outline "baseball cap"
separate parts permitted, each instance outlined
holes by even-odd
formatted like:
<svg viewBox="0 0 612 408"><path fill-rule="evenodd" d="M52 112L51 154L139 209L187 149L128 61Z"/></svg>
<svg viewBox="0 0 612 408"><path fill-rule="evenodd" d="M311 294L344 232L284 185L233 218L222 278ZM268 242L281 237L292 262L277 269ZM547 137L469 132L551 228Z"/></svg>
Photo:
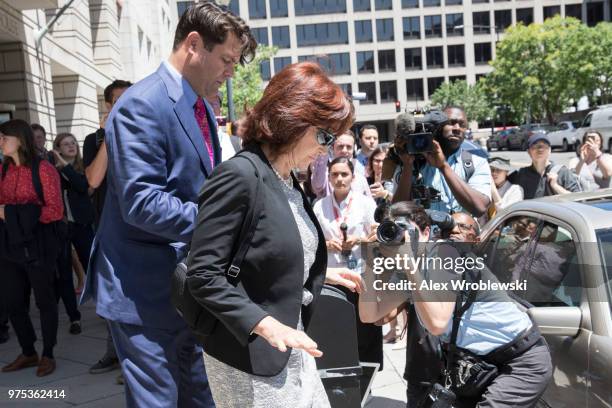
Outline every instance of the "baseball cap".
<svg viewBox="0 0 612 408"><path fill-rule="evenodd" d="M551 147L551 143L548 137L544 134L536 134L534 135L528 139L528 146L529 148L539 141L543 141L547 143Z"/></svg>
<svg viewBox="0 0 612 408"><path fill-rule="evenodd" d="M509 172L513 170L509 160L501 157L491 157L488 161L490 167Z"/></svg>

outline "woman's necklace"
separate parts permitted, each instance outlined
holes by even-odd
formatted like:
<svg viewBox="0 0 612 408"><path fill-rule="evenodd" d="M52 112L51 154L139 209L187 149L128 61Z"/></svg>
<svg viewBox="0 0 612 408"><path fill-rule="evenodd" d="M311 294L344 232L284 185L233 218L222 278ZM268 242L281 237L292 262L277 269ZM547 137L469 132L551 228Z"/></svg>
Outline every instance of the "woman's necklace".
<svg viewBox="0 0 612 408"><path fill-rule="evenodd" d="M290 173L289 178L283 178L276 168L272 165L272 168L277 177L289 188L292 189L293 187L293 180Z"/></svg>

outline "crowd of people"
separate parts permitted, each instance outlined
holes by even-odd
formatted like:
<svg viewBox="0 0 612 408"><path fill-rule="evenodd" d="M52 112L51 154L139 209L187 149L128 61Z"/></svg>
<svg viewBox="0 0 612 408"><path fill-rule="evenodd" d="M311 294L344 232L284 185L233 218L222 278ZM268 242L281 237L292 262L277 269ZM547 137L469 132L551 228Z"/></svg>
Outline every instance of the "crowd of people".
<svg viewBox="0 0 612 408"><path fill-rule="evenodd" d="M272 78L259 102L231 128L240 138L226 134L216 122L220 107L219 87L238 65L251 61L257 44L244 21L210 2L195 4L180 18L170 58L152 75L135 84L117 79L103 91L107 110L99 129L85 138L82 155L75 135L59 133L47 152L45 128L16 119L0 124L0 146L3 157L0 184L0 262L3 302L0 309L0 342L7 341L9 320L22 350L15 360L1 369L4 373L37 366L37 376L51 375L56 367L53 351L56 344L60 298L70 321L69 332L77 336L82 330L77 295L83 291L82 301L95 300L97 314L108 322L107 344L104 353L89 371L94 374L121 368L128 406L274 407L287 405L325 407L330 405L316 369L315 358L325 352L305 333L324 282L343 288L355 308L360 361L383 364L383 341L396 341L403 325L407 325L406 360L408 407L417 407L445 369L442 356L460 349L482 364L495 365L500 373L477 394L461 400L468 407L534 406L552 374L548 346L526 314L505 299L469 299L462 311L462 298L433 301L404 293L375 302L364 302L360 293L368 281L362 246L377 240L376 208L385 208L387 218L413 228L419 241L428 241L432 224L422 205L452 215L455 223L447 238L452 241L476 242L481 225L510 205L521 200L611 186L612 158L601 152L602 136L593 130L585 134L578 158L569 168L551 163L551 144L545 135L529 139L530 166L514 170L508 160L488 155L465 139L468 120L460 107L444 108L445 121L435 132L431 150L418 155L406 154L399 136L391 146L381 145L375 125L358 126L358 139L352 131L355 112L351 101L317 64L306 62L290 65ZM172 305L170 278L175 266L185 258L189 291L203 308L198 327L205 327L205 336L198 338ZM35 347L36 336L29 313L31 292L40 313L43 348L40 358ZM470 315L460 329L451 324L458 313ZM418 186L435 189L435 197L422 198ZM396 168L388 178L382 168L391 161ZM383 339L382 324L391 322L391 332ZM424 279L421 271L408 276L413 280Z"/></svg>

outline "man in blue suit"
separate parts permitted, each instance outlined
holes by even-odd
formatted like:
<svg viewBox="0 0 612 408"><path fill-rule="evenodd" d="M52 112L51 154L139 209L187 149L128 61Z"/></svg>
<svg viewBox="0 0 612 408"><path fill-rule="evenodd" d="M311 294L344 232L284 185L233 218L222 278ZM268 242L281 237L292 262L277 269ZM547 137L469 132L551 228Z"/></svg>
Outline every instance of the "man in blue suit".
<svg viewBox="0 0 612 408"><path fill-rule="evenodd" d="M216 130L214 113L202 97L217 91L226 79L232 76L236 64L245 62L253 56L256 44L245 22L210 2L194 4L180 19L177 27L172 54L155 73L132 86L113 107L106 124L106 141L109 159L107 178L108 186L103 213L93 247L85 297L94 296L97 303L97 313L110 321L111 331L125 379L126 398L128 407L214 407L202 360L202 350L186 325L176 312L170 301L170 277L178 261L185 255L185 243L190 242L196 219L198 194L215 165L221 162L221 152Z"/></svg>

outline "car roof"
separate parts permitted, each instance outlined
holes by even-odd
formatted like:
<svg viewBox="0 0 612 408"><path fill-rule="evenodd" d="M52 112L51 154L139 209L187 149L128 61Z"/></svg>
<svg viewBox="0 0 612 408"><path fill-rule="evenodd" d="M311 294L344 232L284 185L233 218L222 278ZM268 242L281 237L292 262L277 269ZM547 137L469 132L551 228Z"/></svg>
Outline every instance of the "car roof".
<svg viewBox="0 0 612 408"><path fill-rule="evenodd" d="M584 232L588 232L581 238L585 239L594 238L593 230L605 228L612 228L612 188L591 192L575 193L551 196L528 200L524 200L514 204L504 211L503 214L518 212L534 212L550 216L565 221L574 226L579 226L584 225Z"/></svg>

